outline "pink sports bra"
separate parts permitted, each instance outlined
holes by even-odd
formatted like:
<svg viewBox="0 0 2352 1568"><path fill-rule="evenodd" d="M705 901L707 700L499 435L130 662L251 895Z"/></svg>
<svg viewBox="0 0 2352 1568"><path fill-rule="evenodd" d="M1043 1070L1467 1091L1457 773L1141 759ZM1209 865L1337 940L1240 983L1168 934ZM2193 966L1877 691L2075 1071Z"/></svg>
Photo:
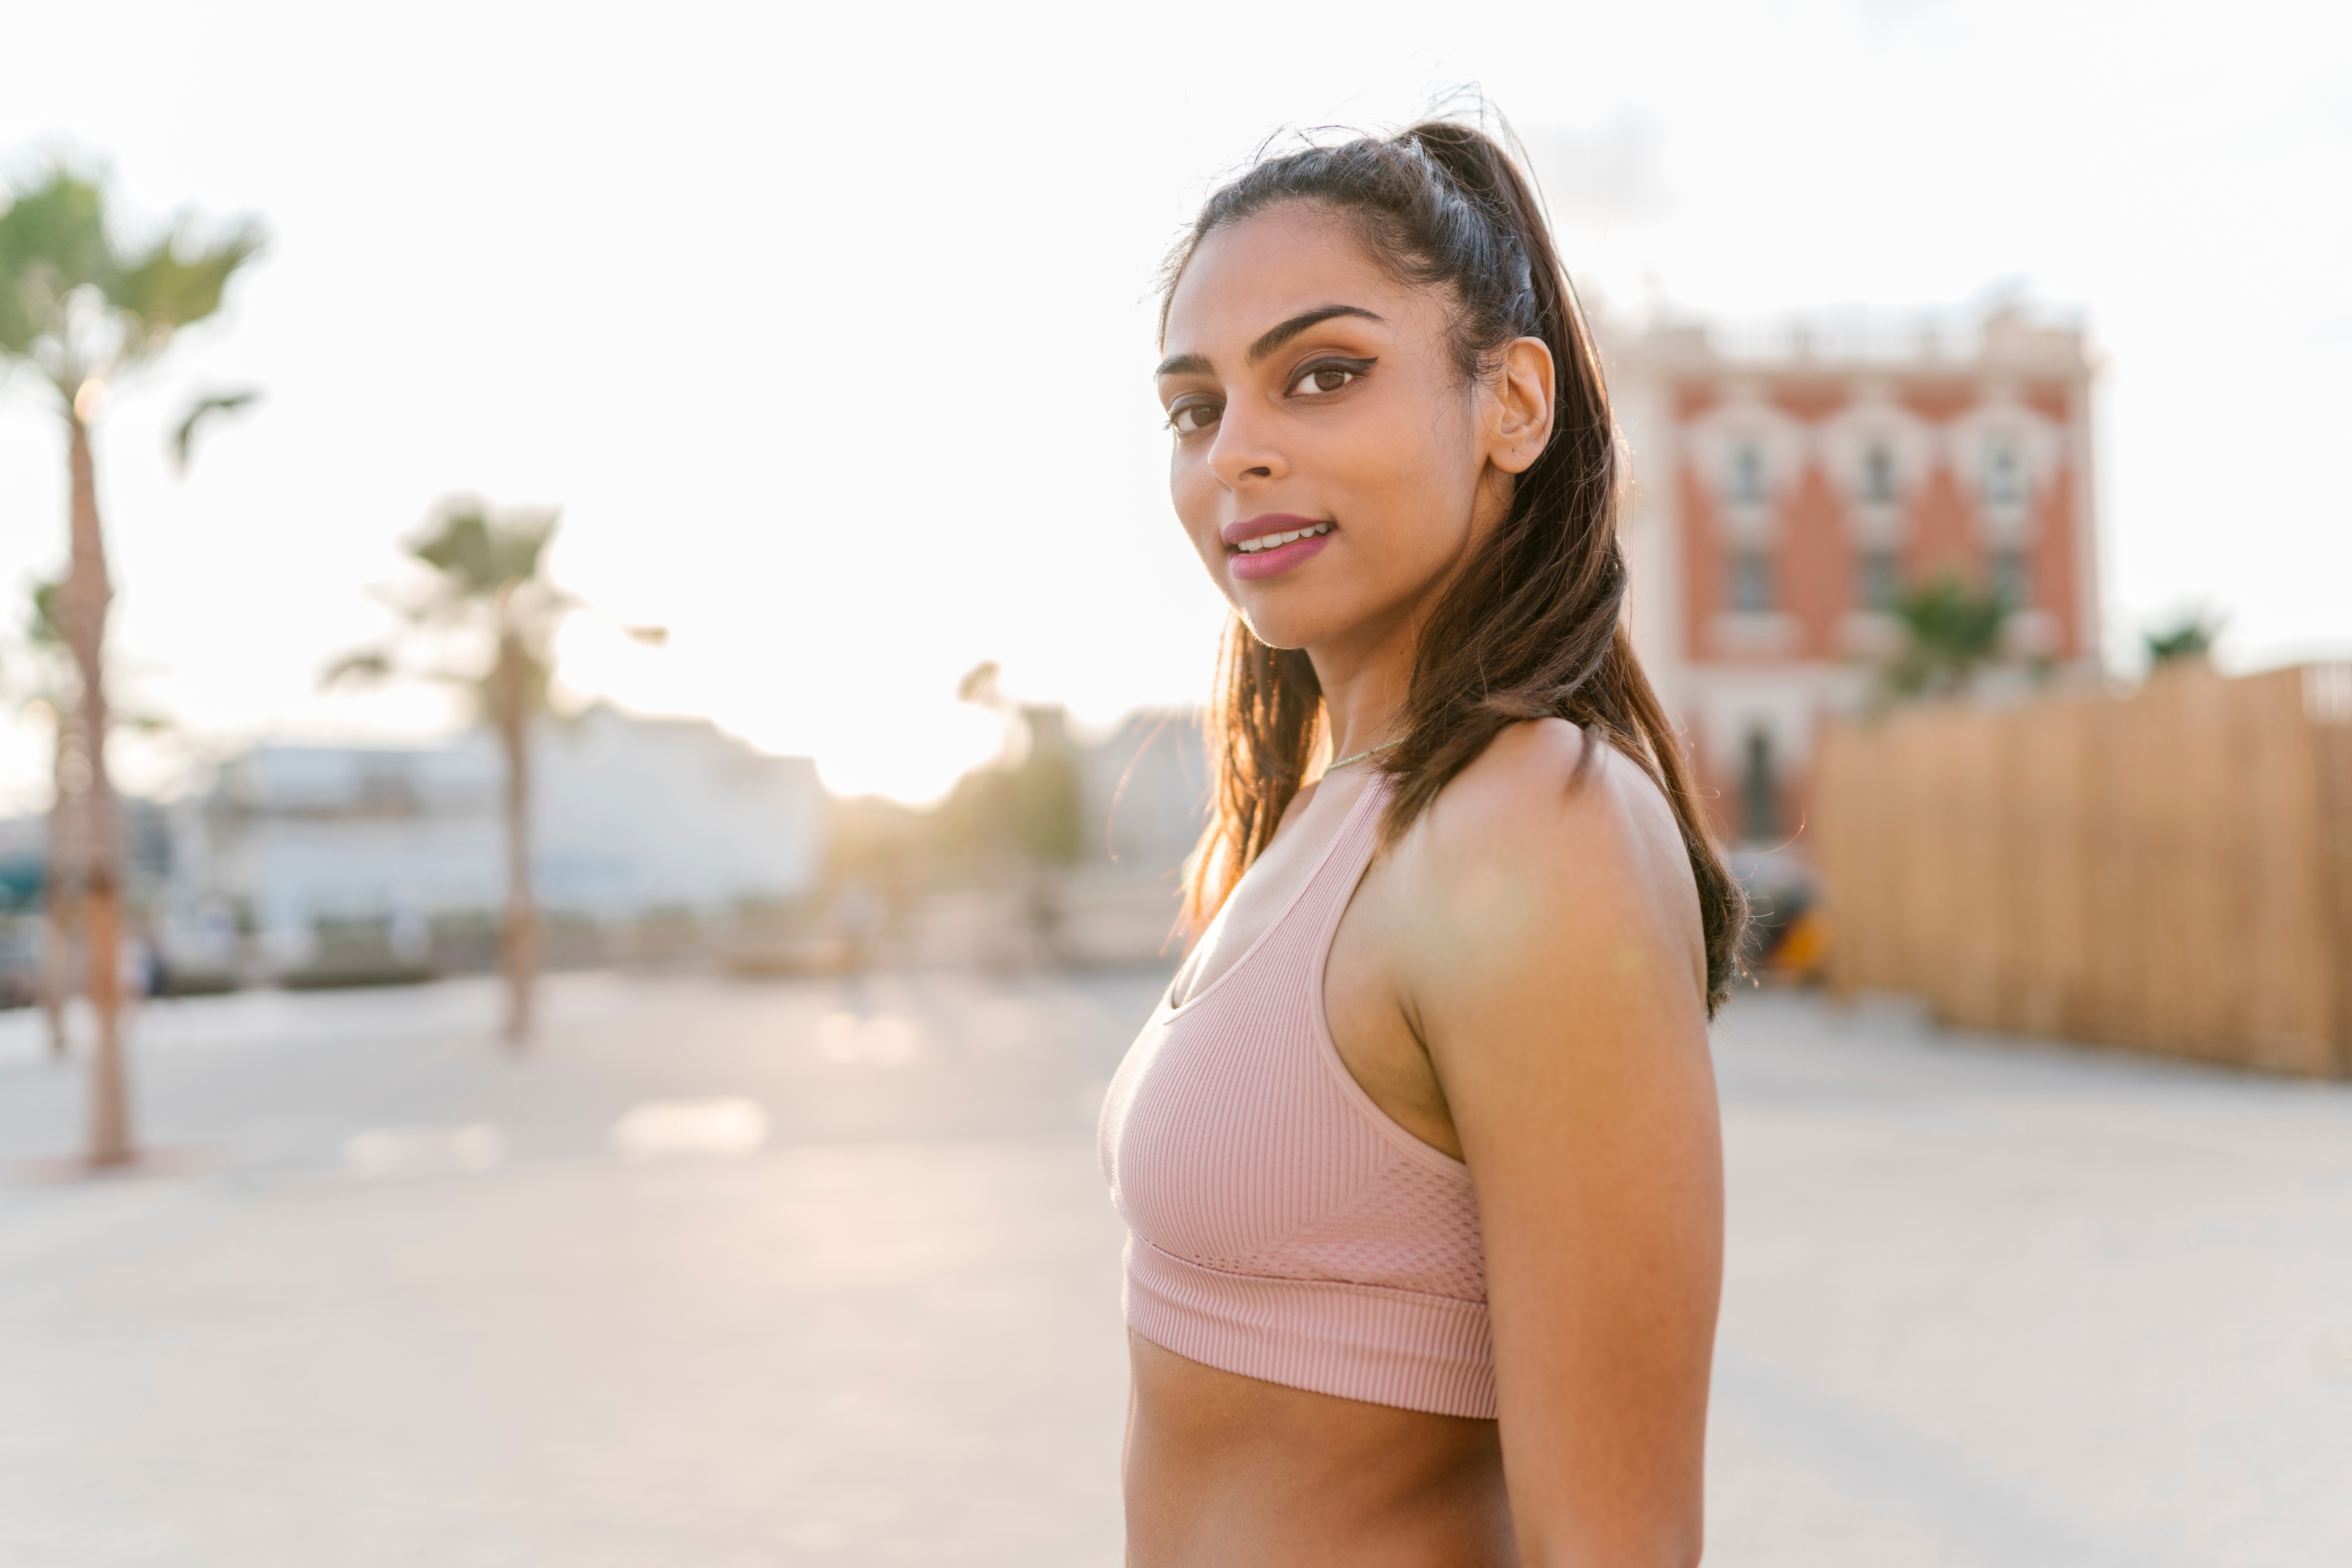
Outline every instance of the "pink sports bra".
<svg viewBox="0 0 2352 1568"><path fill-rule="evenodd" d="M1179 1007L1164 998L1121 1065L1105 1103L1097 1145L1113 1199L1127 1221L1125 1319L1134 1332L1171 1352L1223 1370L1316 1393L1448 1415L1491 1418L1496 1415L1480 1229L1468 1167L1412 1137L1377 1107L1339 1057L1325 1017L1322 978L1336 928L1373 853L1386 780L1375 777L1351 809L1307 887L1245 954Z"/></svg>

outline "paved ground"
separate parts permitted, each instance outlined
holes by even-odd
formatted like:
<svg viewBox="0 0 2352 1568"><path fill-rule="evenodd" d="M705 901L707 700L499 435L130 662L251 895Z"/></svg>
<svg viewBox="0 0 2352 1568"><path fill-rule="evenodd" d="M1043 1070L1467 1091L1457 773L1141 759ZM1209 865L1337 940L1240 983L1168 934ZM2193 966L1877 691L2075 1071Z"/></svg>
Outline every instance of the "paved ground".
<svg viewBox="0 0 2352 1568"><path fill-rule="evenodd" d="M487 987L218 999L158 1007L142 1022L138 1062L145 1123L171 1173L60 1184L37 1162L71 1145L79 1079L44 1062L29 1016L0 1016L0 1563L14 1568L376 1565L1095 1564L1117 1560L1116 1441L1123 1401L1116 1224L1092 1165L1093 1106L1161 973L992 982L950 973L764 986L576 975L555 983L541 1050L518 1064L491 1044ZM1733 1187L1732 1251L1714 1435L1710 1563L1732 1566L2336 1564L2352 1560L2352 1091L1930 1033L1893 1009L1831 1015L1801 996L1742 1000L1718 1032Z"/></svg>

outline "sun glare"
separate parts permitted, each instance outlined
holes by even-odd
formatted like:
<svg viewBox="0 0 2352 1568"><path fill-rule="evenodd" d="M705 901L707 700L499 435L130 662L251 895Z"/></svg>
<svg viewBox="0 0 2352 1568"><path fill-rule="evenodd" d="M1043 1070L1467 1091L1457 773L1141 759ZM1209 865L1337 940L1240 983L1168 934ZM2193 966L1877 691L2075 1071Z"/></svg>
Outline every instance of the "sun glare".
<svg viewBox="0 0 2352 1568"><path fill-rule="evenodd" d="M964 773L1001 753L1008 742L1006 720L997 711L950 700L933 704L910 705L886 723L853 722L833 726L812 745L821 780L829 793L841 797L877 795L911 805L929 805L945 797Z"/></svg>

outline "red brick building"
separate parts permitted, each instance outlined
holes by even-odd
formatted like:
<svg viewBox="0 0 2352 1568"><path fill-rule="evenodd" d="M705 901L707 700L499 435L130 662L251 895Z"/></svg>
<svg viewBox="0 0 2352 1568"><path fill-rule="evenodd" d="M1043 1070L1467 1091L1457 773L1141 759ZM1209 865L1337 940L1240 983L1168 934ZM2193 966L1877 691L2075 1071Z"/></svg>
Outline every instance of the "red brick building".
<svg viewBox="0 0 2352 1568"><path fill-rule="evenodd" d="M1906 586L1948 575L1997 591L2011 608L2004 636L2021 668L2095 664L2097 640L2089 396L2092 368L2079 328L2039 323L2010 307L1971 321L1801 323L1750 337L1685 324L1605 336L1613 389L1633 455L1636 500L1625 529L1633 575L1633 632L1661 693L1690 734L1700 773L1728 837L1759 847L1787 841L1802 825L1814 731L1824 713L1858 707L1902 637L1887 611Z"/></svg>

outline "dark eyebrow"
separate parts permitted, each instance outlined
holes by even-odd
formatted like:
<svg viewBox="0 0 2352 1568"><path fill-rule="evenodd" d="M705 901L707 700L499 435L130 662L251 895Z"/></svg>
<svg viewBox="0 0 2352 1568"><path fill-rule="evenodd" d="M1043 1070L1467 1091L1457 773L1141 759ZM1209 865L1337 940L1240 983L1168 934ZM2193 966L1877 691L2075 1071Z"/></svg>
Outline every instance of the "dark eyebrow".
<svg viewBox="0 0 2352 1568"><path fill-rule="evenodd" d="M1261 335L1247 351L1246 361L1254 365L1280 348L1286 342L1326 321L1344 317L1357 317L1385 325L1385 320L1369 310L1349 305L1333 305L1305 312L1283 321ZM1214 373L1207 357L1197 353L1186 353L1170 357L1159 365L1154 374L1155 379L1174 375L1210 375Z"/></svg>
<svg viewBox="0 0 2352 1568"><path fill-rule="evenodd" d="M1246 356L1248 363L1255 364L1275 352L1290 340L1328 320L1343 317L1356 317L1384 324L1384 320L1370 310L1349 305L1333 305L1308 311L1289 319L1266 331L1252 345Z"/></svg>

